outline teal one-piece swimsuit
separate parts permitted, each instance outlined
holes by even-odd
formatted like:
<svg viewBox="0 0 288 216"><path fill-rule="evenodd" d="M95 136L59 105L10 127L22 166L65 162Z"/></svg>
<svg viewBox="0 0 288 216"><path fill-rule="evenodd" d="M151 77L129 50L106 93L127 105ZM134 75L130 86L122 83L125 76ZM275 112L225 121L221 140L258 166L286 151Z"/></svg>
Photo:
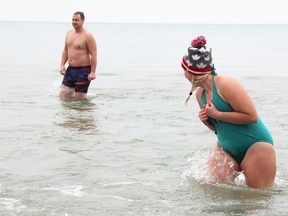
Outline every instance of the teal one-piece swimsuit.
<svg viewBox="0 0 288 216"><path fill-rule="evenodd" d="M250 146L257 142L265 142L269 143L273 145L273 139L269 131L260 118L259 116L257 123L245 124L236 124L214 119L215 118L209 118L210 122L214 125L216 130L215 132L217 136L218 140L218 144L228 153L234 158L236 162L240 165L247 151ZM213 103L218 110L222 112L230 112L234 111L232 107L221 98L218 94L213 75L212 78L213 91L212 100ZM207 102L205 93L204 89L202 93L201 104L202 108Z"/></svg>

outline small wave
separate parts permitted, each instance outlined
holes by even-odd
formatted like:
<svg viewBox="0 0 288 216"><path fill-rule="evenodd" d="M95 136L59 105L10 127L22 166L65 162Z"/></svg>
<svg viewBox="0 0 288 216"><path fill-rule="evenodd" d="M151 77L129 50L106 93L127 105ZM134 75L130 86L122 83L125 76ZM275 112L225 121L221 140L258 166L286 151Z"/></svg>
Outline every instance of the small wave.
<svg viewBox="0 0 288 216"><path fill-rule="evenodd" d="M121 145L121 143L125 144L129 144L140 143L144 142L144 140L139 138L135 138L130 140L124 141L115 141L115 143L120 143Z"/></svg>
<svg viewBox="0 0 288 216"><path fill-rule="evenodd" d="M90 149L71 149L62 147L58 149L61 151L67 152L72 154L76 154L87 151L90 151Z"/></svg>
<svg viewBox="0 0 288 216"><path fill-rule="evenodd" d="M42 188L43 190L50 191L55 191L60 193L61 194L68 196L77 197L81 197L86 194L83 190L84 190L84 187L81 185L63 185L65 186L53 187L46 187Z"/></svg>
<svg viewBox="0 0 288 216"><path fill-rule="evenodd" d="M111 198L119 200L121 200L129 202L133 202L133 200L131 199L126 198L118 196L112 196Z"/></svg>
<svg viewBox="0 0 288 216"><path fill-rule="evenodd" d="M140 182L114 182L116 183L103 184L104 187L115 187L119 186L132 185L139 185L148 186L155 185L155 183L153 182L144 182L146 183Z"/></svg>
<svg viewBox="0 0 288 216"><path fill-rule="evenodd" d="M0 198L0 210L16 210L18 211L23 209L27 207L24 205L18 200L11 198Z"/></svg>

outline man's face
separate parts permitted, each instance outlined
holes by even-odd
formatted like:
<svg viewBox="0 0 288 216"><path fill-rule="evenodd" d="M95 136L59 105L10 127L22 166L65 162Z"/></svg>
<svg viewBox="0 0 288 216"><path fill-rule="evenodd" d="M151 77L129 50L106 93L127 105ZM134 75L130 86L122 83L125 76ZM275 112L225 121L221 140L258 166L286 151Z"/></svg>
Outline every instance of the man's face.
<svg viewBox="0 0 288 216"><path fill-rule="evenodd" d="M77 15L73 15L72 20L72 24L74 28L75 29L76 29L82 26L83 24L83 20L82 22L81 18L79 14Z"/></svg>

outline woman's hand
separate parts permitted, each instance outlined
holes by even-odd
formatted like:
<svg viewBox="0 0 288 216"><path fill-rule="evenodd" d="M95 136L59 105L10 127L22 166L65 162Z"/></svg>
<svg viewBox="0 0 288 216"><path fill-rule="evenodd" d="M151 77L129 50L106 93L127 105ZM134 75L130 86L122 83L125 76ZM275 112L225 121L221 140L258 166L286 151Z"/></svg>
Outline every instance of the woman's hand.
<svg viewBox="0 0 288 216"><path fill-rule="evenodd" d="M207 106L205 103L204 107L205 108L203 108L199 111L198 115L201 121L206 125L209 123L209 118L207 114L206 113L206 106Z"/></svg>
<svg viewBox="0 0 288 216"><path fill-rule="evenodd" d="M206 100L208 101L207 105L205 107L205 112L207 116L217 119L217 115L219 112L213 103L211 99Z"/></svg>
<svg viewBox="0 0 288 216"><path fill-rule="evenodd" d="M200 119L210 130L215 131L215 127L209 120L209 116L207 114L206 110L208 105L206 104L203 106L205 107L200 110L198 115Z"/></svg>

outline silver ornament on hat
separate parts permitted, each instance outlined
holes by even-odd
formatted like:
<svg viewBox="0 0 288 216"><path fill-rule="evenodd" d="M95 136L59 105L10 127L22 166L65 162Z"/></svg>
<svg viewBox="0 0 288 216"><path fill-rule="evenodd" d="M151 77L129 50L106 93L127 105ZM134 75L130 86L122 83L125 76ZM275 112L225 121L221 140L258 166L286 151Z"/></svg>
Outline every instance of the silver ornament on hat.
<svg viewBox="0 0 288 216"><path fill-rule="evenodd" d="M202 61L200 64L196 64L197 67L200 68L206 68L207 64L204 64Z"/></svg>

